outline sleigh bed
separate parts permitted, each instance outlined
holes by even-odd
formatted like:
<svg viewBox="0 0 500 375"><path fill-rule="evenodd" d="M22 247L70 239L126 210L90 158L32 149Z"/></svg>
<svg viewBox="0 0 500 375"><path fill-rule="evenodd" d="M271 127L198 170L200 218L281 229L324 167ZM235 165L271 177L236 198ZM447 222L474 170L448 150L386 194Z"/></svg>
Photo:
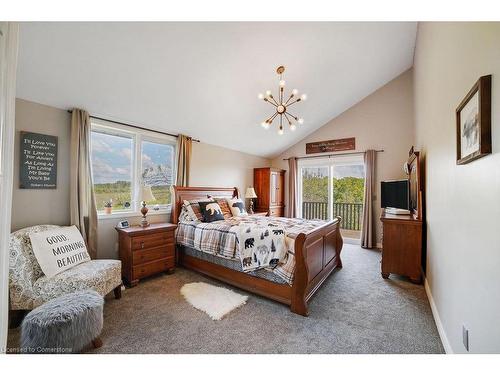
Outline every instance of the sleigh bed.
<svg viewBox="0 0 500 375"><path fill-rule="evenodd" d="M263 276L258 273L246 273L233 267L229 261L199 251L177 241L177 262L184 267L198 272L256 294L272 299L290 306L291 312L305 316L309 315L307 304L310 299L334 269L342 267L340 256L343 242L340 232L340 224L341 218L337 217L333 221L316 223L313 229L307 231L287 235L294 239L294 259L295 265L290 283L284 282L273 276ZM172 222L180 225L179 218L184 200L190 201L209 197L220 198L228 198L239 197L238 188L186 187L180 187L174 186L174 204L172 212Z"/></svg>

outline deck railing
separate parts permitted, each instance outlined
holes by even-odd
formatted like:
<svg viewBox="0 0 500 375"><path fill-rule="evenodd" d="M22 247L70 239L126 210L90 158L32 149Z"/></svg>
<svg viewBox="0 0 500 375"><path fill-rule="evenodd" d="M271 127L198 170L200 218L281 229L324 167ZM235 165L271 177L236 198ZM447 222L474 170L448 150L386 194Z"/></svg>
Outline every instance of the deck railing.
<svg viewBox="0 0 500 375"><path fill-rule="evenodd" d="M333 217L338 216L342 217L341 228L344 229L357 231L361 230L361 220L363 203L333 203ZM306 219L320 219L324 220L328 219L328 202L302 202L302 217Z"/></svg>

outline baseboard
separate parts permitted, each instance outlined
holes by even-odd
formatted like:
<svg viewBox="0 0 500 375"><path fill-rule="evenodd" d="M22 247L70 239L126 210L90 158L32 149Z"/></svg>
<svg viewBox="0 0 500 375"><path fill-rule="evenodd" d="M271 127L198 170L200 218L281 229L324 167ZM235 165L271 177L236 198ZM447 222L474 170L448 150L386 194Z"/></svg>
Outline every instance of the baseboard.
<svg viewBox="0 0 500 375"><path fill-rule="evenodd" d="M424 285L425 289L430 305L431 309L435 322L440 338L446 354L454 354L453 350L448 340L442 323L434 300L432 294L430 287L426 278L424 276Z"/></svg>

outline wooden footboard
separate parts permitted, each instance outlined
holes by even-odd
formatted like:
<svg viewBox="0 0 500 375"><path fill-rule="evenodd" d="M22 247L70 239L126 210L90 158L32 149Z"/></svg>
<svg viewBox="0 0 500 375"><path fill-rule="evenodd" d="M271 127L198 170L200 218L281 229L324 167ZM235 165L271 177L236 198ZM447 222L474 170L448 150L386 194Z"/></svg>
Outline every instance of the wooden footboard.
<svg viewBox="0 0 500 375"><path fill-rule="evenodd" d="M330 222L306 235L302 233L297 236L295 240L295 257L296 261L294 281L293 280L291 299L291 311L304 316L308 316L308 310L307 303L313 295L335 268L342 267L340 254L343 244L343 240L340 231L340 226L341 218L337 217L334 221Z"/></svg>

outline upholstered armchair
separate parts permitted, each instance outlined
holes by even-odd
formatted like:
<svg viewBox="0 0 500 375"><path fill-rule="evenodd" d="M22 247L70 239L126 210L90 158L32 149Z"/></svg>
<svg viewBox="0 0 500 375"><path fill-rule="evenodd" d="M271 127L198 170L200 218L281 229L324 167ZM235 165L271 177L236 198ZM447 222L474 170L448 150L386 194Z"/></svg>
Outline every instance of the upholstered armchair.
<svg viewBox="0 0 500 375"><path fill-rule="evenodd" d="M9 249L10 255L9 268L10 310L31 310L56 297L72 292L90 289L94 290L103 296L114 290L116 299L121 298L121 262L117 260L92 260L78 265L51 278L47 278L43 273L34 255L28 234L58 228L54 225L40 225L19 230L11 234Z"/></svg>

